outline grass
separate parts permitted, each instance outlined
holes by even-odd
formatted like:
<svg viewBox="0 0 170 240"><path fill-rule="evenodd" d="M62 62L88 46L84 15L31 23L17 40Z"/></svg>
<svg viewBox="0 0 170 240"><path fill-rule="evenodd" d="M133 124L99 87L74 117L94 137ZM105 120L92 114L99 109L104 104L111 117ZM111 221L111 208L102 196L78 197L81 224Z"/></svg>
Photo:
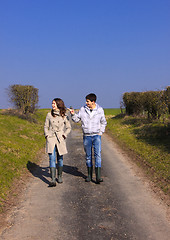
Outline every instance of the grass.
<svg viewBox="0 0 170 240"><path fill-rule="evenodd" d="M37 154L44 146L45 150L45 142L43 132L43 127L46 115L49 110L39 110L34 116L36 123L27 121L27 120L19 118L16 116L14 116L3 114L3 111L0 111L0 130L1 134L0 145L0 160L1 158L0 165L0 205L2 206L12 185L13 180L20 177L27 169L27 165L30 161L35 163L38 161Z"/></svg>
<svg viewBox="0 0 170 240"><path fill-rule="evenodd" d="M151 123L146 119L131 117L126 117L119 115L113 117L109 117L107 120L108 124L107 127L107 131L119 144L127 150L129 150L135 154L137 164L144 167L148 175L166 194L170 194L170 183L169 185L170 177L170 160L169 162L170 156L170 127L159 122L155 122Z"/></svg>
<svg viewBox="0 0 170 240"><path fill-rule="evenodd" d="M119 108L106 108L105 107L104 112L106 116L110 116L117 115L121 113L121 109Z"/></svg>

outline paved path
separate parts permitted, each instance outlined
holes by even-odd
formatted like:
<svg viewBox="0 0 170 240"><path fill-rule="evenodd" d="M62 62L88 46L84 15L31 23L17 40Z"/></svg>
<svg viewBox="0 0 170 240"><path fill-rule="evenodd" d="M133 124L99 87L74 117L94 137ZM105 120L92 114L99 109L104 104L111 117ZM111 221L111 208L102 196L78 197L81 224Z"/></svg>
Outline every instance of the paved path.
<svg viewBox="0 0 170 240"><path fill-rule="evenodd" d="M93 182L87 183L85 181L86 170L84 156L81 130L75 124L68 140L68 146L69 154L65 155L64 162L63 184L59 184L54 188L48 188L48 184L50 179L48 165L48 157L45 155L41 163L34 172L23 194L22 199L14 210L8 220L8 226L0 235L0 239L5 240L72 240L122 240L126 239L133 240L170 240L170 226L166 217L166 210L158 200L154 198L152 194L148 189L148 185L144 183L142 179L134 172L133 168L123 155L116 149L114 144L106 135L102 136L102 156L103 160L102 173L104 180L103 184L97 185Z"/></svg>

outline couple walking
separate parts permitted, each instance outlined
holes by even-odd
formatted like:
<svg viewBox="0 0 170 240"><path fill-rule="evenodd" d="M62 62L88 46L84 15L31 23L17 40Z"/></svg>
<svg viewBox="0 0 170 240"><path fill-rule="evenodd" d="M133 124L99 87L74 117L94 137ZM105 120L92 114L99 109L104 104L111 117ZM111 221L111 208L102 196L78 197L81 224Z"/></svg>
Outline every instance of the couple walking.
<svg viewBox="0 0 170 240"><path fill-rule="evenodd" d="M93 93L91 93L86 96L86 105L80 108L79 112L75 113L74 109L68 109L70 112L72 120L77 123L77 122L81 121L82 128L83 132L83 143L86 156L86 163L88 175L85 181L89 183L92 179L93 172L92 153L92 149L94 149L95 170L96 176L96 183L99 184L104 180L101 177L101 136L105 129L107 123L105 117L103 108L99 106L96 102L97 96ZM52 180L49 185L49 187L56 187L56 160L57 158L58 172L58 183L62 183L63 155L67 153L66 143L66 139L71 130L71 127L68 116L66 114L66 108L63 100L59 98L55 98L52 102L52 110L47 114L44 127L44 131L46 142L47 152L49 156L49 163L51 176Z"/></svg>

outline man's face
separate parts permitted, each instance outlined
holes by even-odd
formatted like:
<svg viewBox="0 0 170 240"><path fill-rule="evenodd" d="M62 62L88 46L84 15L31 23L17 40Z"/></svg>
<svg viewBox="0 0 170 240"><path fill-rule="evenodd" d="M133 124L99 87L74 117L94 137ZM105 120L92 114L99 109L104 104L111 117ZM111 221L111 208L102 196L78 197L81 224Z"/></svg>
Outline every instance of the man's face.
<svg viewBox="0 0 170 240"><path fill-rule="evenodd" d="M87 107L90 107L88 108L93 109L95 105L95 102L93 101L88 100L90 99L86 99L86 103Z"/></svg>

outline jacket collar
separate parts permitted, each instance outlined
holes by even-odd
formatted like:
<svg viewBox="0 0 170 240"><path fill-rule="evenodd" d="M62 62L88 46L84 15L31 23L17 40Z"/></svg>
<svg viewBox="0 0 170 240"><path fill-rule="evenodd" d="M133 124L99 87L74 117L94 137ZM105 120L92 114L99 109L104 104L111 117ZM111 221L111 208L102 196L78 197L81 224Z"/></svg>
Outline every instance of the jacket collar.
<svg viewBox="0 0 170 240"><path fill-rule="evenodd" d="M99 107L99 106L96 102L96 107L91 111L97 111ZM86 104L84 107L87 112L90 112L90 108L89 107L88 108Z"/></svg>
<svg viewBox="0 0 170 240"><path fill-rule="evenodd" d="M55 110L54 109L53 114L59 116L60 115L60 111L59 110Z"/></svg>

